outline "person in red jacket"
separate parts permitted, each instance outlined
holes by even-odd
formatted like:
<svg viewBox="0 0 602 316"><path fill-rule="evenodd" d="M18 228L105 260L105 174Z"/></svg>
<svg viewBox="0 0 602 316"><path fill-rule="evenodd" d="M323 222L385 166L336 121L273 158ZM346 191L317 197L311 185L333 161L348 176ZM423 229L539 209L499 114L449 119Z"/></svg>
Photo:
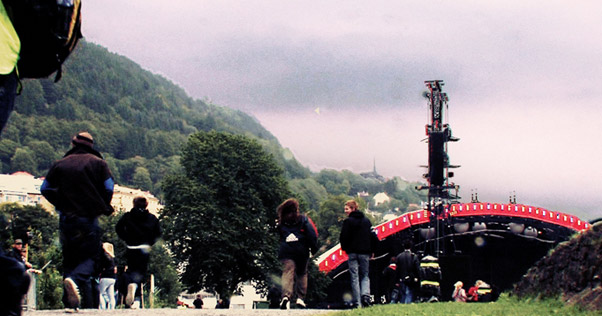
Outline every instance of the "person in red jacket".
<svg viewBox="0 0 602 316"><path fill-rule="evenodd" d="M478 290L481 285L484 282L480 280L477 280L474 286L469 288L469 290L467 296L467 301L476 302L478 301Z"/></svg>

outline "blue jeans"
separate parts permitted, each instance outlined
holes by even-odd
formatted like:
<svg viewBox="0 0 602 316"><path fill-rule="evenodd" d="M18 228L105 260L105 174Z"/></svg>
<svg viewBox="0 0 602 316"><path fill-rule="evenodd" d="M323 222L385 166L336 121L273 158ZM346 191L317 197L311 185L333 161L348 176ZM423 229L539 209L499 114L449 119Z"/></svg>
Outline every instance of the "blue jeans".
<svg viewBox="0 0 602 316"><path fill-rule="evenodd" d="M399 298L398 302L404 304L409 304L413 302L413 289L401 282L400 286L399 287Z"/></svg>
<svg viewBox="0 0 602 316"><path fill-rule="evenodd" d="M116 278L101 278L99 285L99 301L100 309L115 309L116 304L115 295L115 288Z"/></svg>
<svg viewBox="0 0 602 316"><path fill-rule="evenodd" d="M102 253L102 246L100 236L101 233L97 218L91 218L75 216L67 216L61 213L59 221L60 238L62 246L63 258L63 270L64 278L70 278L75 282L79 289L81 297L80 308L93 308L93 303L91 277L95 276ZM66 304L65 295L62 301Z"/></svg>
<svg viewBox="0 0 602 316"><path fill-rule="evenodd" d="M396 286L392 291L391 294L390 299L390 303L393 304L398 303L400 302L399 293L399 287Z"/></svg>
<svg viewBox="0 0 602 316"><path fill-rule="evenodd" d="M348 264L350 275L353 300L352 303L360 306L362 297L370 297L369 263L370 255L366 254L362 254L348 253Z"/></svg>

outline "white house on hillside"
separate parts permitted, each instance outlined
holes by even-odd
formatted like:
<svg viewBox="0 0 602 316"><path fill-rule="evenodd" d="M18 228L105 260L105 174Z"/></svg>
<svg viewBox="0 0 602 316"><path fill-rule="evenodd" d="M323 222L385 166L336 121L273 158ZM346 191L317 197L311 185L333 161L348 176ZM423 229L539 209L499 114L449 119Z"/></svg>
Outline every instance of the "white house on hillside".
<svg viewBox="0 0 602 316"><path fill-rule="evenodd" d="M45 209L50 212L54 211L54 207L41 195L40 188L44 178L37 178L26 172L19 171L12 174L0 174L0 203L17 203L25 205L40 205ZM114 192L111 204L116 211L129 211L133 206L133 198L140 196L145 197L149 203L148 210L157 216L162 207L158 199L149 192L117 185L115 185Z"/></svg>
<svg viewBox="0 0 602 316"><path fill-rule="evenodd" d="M0 203L18 203L24 205L40 205L45 209L49 211L53 209L49 202L40 194L40 189L43 179L35 177L29 173L20 171L12 174L0 174Z"/></svg>
<svg viewBox="0 0 602 316"><path fill-rule="evenodd" d="M375 195L372 200L374 202L374 206L377 206L386 202L388 202L390 201L390 197L385 193L384 192L380 192Z"/></svg>

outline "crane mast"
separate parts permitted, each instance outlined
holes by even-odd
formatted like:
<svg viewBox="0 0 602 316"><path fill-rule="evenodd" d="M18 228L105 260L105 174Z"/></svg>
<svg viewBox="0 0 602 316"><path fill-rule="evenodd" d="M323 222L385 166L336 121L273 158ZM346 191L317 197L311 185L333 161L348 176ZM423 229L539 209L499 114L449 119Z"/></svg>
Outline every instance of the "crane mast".
<svg viewBox="0 0 602 316"><path fill-rule="evenodd" d="M445 119L445 115L448 109L448 97L446 93L441 90L444 84L443 80L432 80L424 82L428 90L426 96L428 100L429 116L429 121L425 128L428 144L428 161L427 172L423 175L429 185L417 187L420 190L428 190L428 197L427 208L431 217L431 223L434 230L434 242L430 245L435 248L426 250L436 256L445 253L443 238L445 227L442 214L444 210L444 206L459 198L457 194L459 187L449 180L455 175L449 170L460 166L454 165L450 165L447 147L448 142L455 142L460 139L452 136L452 132L448 122Z"/></svg>

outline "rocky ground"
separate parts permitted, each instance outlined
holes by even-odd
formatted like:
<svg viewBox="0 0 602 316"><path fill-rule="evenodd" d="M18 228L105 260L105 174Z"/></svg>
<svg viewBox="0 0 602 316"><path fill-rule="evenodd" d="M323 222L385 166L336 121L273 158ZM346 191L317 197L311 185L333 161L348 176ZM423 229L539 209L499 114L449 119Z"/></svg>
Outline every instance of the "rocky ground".
<svg viewBox="0 0 602 316"><path fill-rule="evenodd" d="M512 293L520 297L548 297L559 298L570 304L575 304L591 310L602 310L602 221L592 225L592 229L577 235L569 241L559 244L551 253L540 260L533 266L516 286Z"/></svg>

